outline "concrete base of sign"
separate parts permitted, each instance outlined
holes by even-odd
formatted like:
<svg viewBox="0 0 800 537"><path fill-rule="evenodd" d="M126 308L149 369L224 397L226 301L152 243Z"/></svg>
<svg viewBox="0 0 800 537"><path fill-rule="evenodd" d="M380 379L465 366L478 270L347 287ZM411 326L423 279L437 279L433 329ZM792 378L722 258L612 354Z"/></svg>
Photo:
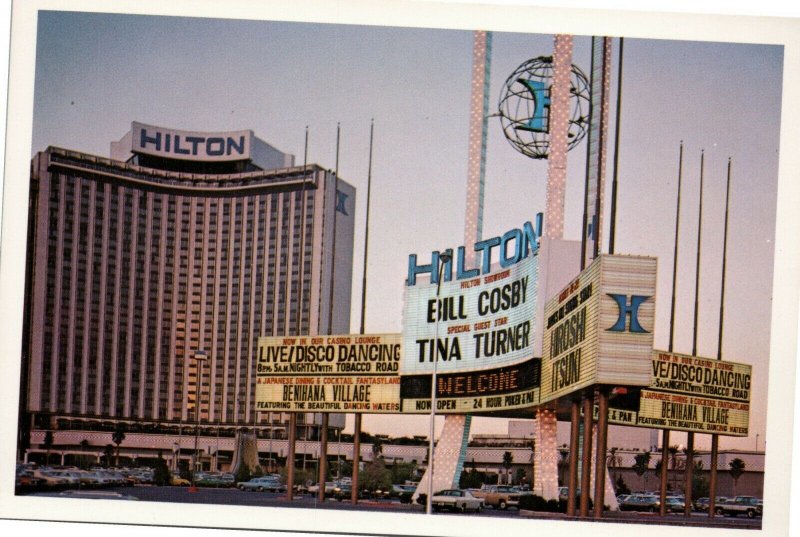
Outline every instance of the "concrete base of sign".
<svg viewBox="0 0 800 537"><path fill-rule="evenodd" d="M534 458L534 474L533 493L547 499L559 499L558 480L558 462L560 455L558 450L557 435L557 420L555 412L548 410L539 410L534 425L534 437L535 441ZM605 475L605 491L604 504L609 506L610 510L614 511L618 510L615 488L607 467ZM596 442L592 444L592 464L596 459ZM590 490L594 491L594 470L590 474ZM592 437L596 439L596 425ZM580 445L573 448L580 449Z"/></svg>
<svg viewBox="0 0 800 537"><path fill-rule="evenodd" d="M558 483L558 461L559 455L557 447L557 420L555 412L548 410L539 410L534 423L534 476L532 489L534 494L538 495L548 500L559 498Z"/></svg>
<svg viewBox="0 0 800 537"><path fill-rule="evenodd" d="M611 511L615 511L619 510L619 506L616 497L615 487L610 475L608 467L606 467L605 478L604 505L607 505ZM592 463L594 464L597 459L597 444L594 440L592 447ZM595 484L595 472L592 470L590 479L591 483L590 490L594 492ZM593 439L597 439L597 427L596 424L593 428Z"/></svg>
<svg viewBox="0 0 800 537"><path fill-rule="evenodd" d="M462 415L447 415L442 433L434 448L434 461L433 492L451 488L457 488L460 477L460 471L463 465L469 434L470 416ZM429 465L420 482L416 491L412 497L415 502L420 494L429 494L429 483L431 478Z"/></svg>
<svg viewBox="0 0 800 537"><path fill-rule="evenodd" d="M250 432L246 432L236 431L235 447L233 455L231 468L233 473L236 473L243 465L247 465L252 472L259 464L257 445L257 440L254 434Z"/></svg>

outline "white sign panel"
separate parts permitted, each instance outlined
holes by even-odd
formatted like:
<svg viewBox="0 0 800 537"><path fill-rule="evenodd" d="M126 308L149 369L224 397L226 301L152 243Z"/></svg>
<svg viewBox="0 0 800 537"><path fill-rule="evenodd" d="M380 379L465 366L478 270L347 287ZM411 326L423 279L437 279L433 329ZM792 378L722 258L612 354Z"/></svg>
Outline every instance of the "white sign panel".
<svg viewBox="0 0 800 537"><path fill-rule="evenodd" d="M251 130L211 133L176 130L133 122L131 133L131 151L135 153L142 153L171 159L209 161L227 161L246 160L251 158L251 143L253 134Z"/></svg>
<svg viewBox="0 0 800 537"><path fill-rule="evenodd" d="M645 257L601 255L545 306L541 396L542 402L547 402L593 385L610 384L625 386L649 386L651 379L651 362L655 306L656 259Z"/></svg>
<svg viewBox="0 0 800 537"><path fill-rule="evenodd" d="M437 286L420 284L406 288L404 311L402 375L433 373L434 356L438 347L438 374L486 369L512 365L531 358L535 333L534 322L538 267L538 255L533 255L506 268L496 268L475 278L442 282L437 300Z"/></svg>

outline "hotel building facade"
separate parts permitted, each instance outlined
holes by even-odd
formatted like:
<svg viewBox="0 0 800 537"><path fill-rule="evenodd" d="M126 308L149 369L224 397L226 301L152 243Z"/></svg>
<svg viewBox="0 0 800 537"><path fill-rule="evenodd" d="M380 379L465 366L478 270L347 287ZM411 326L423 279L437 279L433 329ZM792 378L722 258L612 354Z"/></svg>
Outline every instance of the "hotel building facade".
<svg viewBox="0 0 800 537"><path fill-rule="evenodd" d="M176 130L135 123L121 141L111 143L111 159L53 147L36 154L32 160L20 412L19 454L39 444L45 430L106 430L123 422L127 430L179 436L199 419L201 434L228 433L241 426L255 427L261 437L284 438L288 414L255 412L255 382L257 343L259 336L349 333L355 198L355 188L316 164L296 166L293 158L255 137L252 131L209 133Z"/></svg>

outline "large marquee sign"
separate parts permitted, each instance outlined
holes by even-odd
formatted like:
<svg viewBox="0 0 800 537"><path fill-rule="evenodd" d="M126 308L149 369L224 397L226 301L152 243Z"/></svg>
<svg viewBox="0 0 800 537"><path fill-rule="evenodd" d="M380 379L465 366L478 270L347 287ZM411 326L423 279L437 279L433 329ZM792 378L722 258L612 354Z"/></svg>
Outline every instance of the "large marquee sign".
<svg viewBox="0 0 800 537"><path fill-rule="evenodd" d="M477 267L465 267L465 247L460 247L453 259L442 263L439 252L432 252L430 264L419 265L416 254L409 256L409 269L403 314L403 359L401 365L401 395L403 413L430 413L434 366L436 370L436 412L441 413L480 413L535 406L539 402L540 361L533 356L538 279L538 244L543 218L538 214L535 227L529 222L502 235L480 241L474 245ZM431 276L424 282L417 280L422 273ZM442 282L438 281L441 262Z"/></svg>
<svg viewBox="0 0 800 537"><path fill-rule="evenodd" d="M256 373L256 409L262 411L355 412L364 413L394 413L400 411L400 379L398 375L401 353L401 336L397 334L372 334L368 335L345 335L286 337L259 337Z"/></svg>
<svg viewBox="0 0 800 537"><path fill-rule="evenodd" d="M517 364L531 358L535 331L534 322L537 289L538 257L535 242L538 236L529 223L521 230L513 230L502 236L476 244L476 250L483 244L497 245L500 261L493 266L488 265L492 249L486 247L480 267L468 270L463 268L464 248L458 250L456 278L452 277L452 260L444 264L443 282L439 282L435 267L439 266L438 251L431 265L416 266L416 256L411 256L408 283L406 288L403 321L403 358L400 371L404 375L433 374L434 357L438 355L437 374L491 369ZM417 276L423 269L431 273L431 282L417 283Z"/></svg>
<svg viewBox="0 0 800 537"><path fill-rule="evenodd" d="M541 397L542 404L590 386L604 384L623 386L649 386L651 379L651 361L655 306L656 272L656 259L648 257L602 255L545 305Z"/></svg>
<svg viewBox="0 0 800 537"><path fill-rule="evenodd" d="M720 434L730 436L747 436L749 431L749 413L752 377L752 365L666 352L655 350L652 357L652 378L648 387L623 398L621 403L619 399L610 401L609 422L613 424L687 431L691 432Z"/></svg>

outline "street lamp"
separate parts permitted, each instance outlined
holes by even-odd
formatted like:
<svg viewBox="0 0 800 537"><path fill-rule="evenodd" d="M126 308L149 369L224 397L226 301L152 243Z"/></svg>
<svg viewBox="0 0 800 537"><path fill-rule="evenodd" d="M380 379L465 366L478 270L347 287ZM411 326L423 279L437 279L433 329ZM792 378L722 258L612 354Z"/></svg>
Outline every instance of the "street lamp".
<svg viewBox="0 0 800 537"><path fill-rule="evenodd" d="M205 351L201 349L194 354L193 358L196 362L198 371L197 378L197 383L195 402L195 432L194 451L192 464L191 481L191 485L190 492L197 492L196 483L196 476L198 457L199 428L200 420L200 403L202 387L203 364L208 357Z"/></svg>
<svg viewBox="0 0 800 537"><path fill-rule="evenodd" d="M429 439L428 458L429 471L428 490L426 501L426 513L431 515L432 509L433 483L434 475L434 434L436 399L436 389L439 347L439 320L441 316L440 290L444 265L450 262L452 258L452 251L448 249L444 252L439 254L438 259L438 275L436 292L437 310L437 314L435 324L435 336L433 353L433 368L431 394L430 431Z"/></svg>

